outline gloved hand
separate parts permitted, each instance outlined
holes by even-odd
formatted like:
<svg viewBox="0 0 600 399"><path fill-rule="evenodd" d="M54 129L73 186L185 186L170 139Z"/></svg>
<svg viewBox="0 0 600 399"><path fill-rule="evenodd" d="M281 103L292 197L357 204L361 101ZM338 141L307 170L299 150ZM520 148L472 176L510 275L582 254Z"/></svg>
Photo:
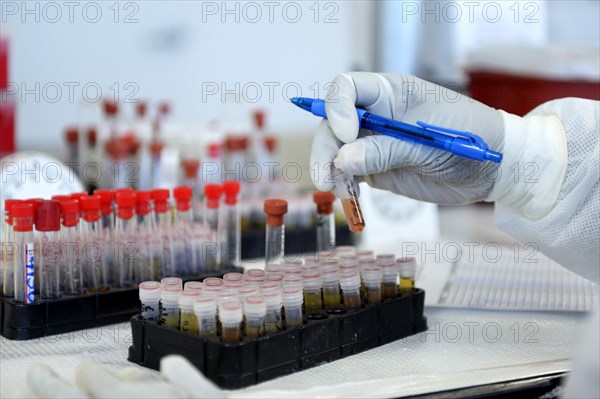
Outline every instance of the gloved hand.
<svg viewBox="0 0 600 399"><path fill-rule="evenodd" d="M559 121L520 118L494 109L448 89L409 75L356 72L337 75L325 98L328 118L320 124L313 142L311 157L311 165L316 186L319 191L331 191L332 185L326 174L332 162L344 173L354 175L376 188L385 189L414 199L443 204L463 204L479 201L500 201L529 217L539 217L548 212L556 199L564 171L566 167L566 142ZM382 116L415 125L418 120L434 125L477 134L485 140L491 150L505 153L501 166L490 162L479 162L459 157L447 152L381 135L364 130L359 131L355 105ZM538 162L530 168L547 173L543 185L524 185L523 177L528 162ZM520 177L510 170L511 166L522 171ZM561 132L554 135L546 134L548 130ZM545 133L547 137L540 137L539 133Z"/></svg>

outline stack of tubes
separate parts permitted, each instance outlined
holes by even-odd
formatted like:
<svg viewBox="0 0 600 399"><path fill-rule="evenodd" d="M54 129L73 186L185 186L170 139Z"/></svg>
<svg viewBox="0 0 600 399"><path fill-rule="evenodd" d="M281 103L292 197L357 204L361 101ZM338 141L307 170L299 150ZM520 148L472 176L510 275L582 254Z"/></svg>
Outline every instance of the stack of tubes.
<svg viewBox="0 0 600 399"><path fill-rule="evenodd" d="M160 281L146 281L139 285L139 295L142 306L141 315L144 320L155 321L164 326L204 337L219 336L222 343L238 343L245 337L254 338L274 333L283 329L302 326L304 314L318 313L337 308L353 311L369 304L377 304L413 293L416 268L415 258L397 258L392 254L380 254L376 256L372 250L357 250L349 245L336 247L330 232L317 232L317 237L325 241L321 243L325 249L295 261L286 260L283 254L285 232L283 219L287 209L287 201L272 199L265 201L264 208L267 218L266 247L266 265L264 269L252 268L242 273L227 273L221 278L208 278L202 281L189 281L184 284L180 278L172 277L164 278ZM314 196L318 214L329 215L331 208L323 205L333 197L321 193ZM320 224L318 228L328 228L332 225L328 222Z"/></svg>
<svg viewBox="0 0 600 399"><path fill-rule="evenodd" d="M218 274L240 262L240 215L238 199L240 187L238 182L228 181L221 184L206 184L204 218L201 222L194 222L191 206L192 189L186 185L172 189L174 204L170 203L171 192L167 189L156 189L148 191L135 191L131 189L95 190L93 195L82 193L55 196L50 199L6 200L2 248L1 295L21 303L32 303L39 299L55 299L65 295L81 295L107 291L111 289L136 287L141 282L171 276L191 277L206 273Z"/></svg>

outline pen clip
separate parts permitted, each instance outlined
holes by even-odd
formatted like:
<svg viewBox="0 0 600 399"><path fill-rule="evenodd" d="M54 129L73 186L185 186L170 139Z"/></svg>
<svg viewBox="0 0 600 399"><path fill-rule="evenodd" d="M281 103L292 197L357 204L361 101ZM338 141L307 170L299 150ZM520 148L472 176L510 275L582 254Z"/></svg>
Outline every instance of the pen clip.
<svg viewBox="0 0 600 399"><path fill-rule="evenodd" d="M468 140L474 145L482 149L488 149L488 147L484 140L479 136L471 133L437 126L420 121L417 121L416 124L424 129L442 134L448 133L454 136L466 138Z"/></svg>

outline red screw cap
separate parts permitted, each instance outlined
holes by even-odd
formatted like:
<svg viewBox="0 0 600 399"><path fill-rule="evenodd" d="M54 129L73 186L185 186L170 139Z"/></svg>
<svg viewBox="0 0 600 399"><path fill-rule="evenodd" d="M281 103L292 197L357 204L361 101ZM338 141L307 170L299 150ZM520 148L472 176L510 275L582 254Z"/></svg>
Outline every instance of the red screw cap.
<svg viewBox="0 0 600 399"><path fill-rule="evenodd" d="M36 230L43 232L58 231L60 228L60 205L59 201L55 200L48 200L42 202L37 205L35 212L35 222Z"/></svg>
<svg viewBox="0 0 600 399"><path fill-rule="evenodd" d="M71 227L76 225L79 221L79 213L80 211L79 200L75 199L67 199L59 202L62 219L62 224L66 227Z"/></svg>
<svg viewBox="0 0 600 399"><path fill-rule="evenodd" d="M267 199L264 203L264 211L267 215L267 225L274 227L279 227L283 225L284 220L284 216L288 210L288 205L287 201L279 199Z"/></svg>
<svg viewBox="0 0 600 399"><path fill-rule="evenodd" d="M11 212L13 220L13 228L15 232L27 232L33 230L34 208L33 204L25 203L20 203L12 206Z"/></svg>
<svg viewBox="0 0 600 399"><path fill-rule="evenodd" d="M218 184L206 184L204 188L204 192L206 199L206 207L213 209L218 209L219 205L220 198L223 192L223 186Z"/></svg>
<svg viewBox="0 0 600 399"><path fill-rule="evenodd" d="M151 196L153 200L154 204L154 211L158 213L164 213L168 211L168 201L170 194L168 189L153 189L151 192Z"/></svg>
<svg viewBox="0 0 600 399"><path fill-rule="evenodd" d="M225 194L225 203L228 205L235 205L238 200L238 195L240 191L240 183L236 181L227 181L223 183L223 190Z"/></svg>
<svg viewBox="0 0 600 399"><path fill-rule="evenodd" d="M136 191L136 213L139 215L145 215L149 214L150 210L150 206L151 192L149 191Z"/></svg>
<svg viewBox="0 0 600 399"><path fill-rule="evenodd" d="M191 209L192 188L188 186L181 186L173 188L173 195L176 201L176 206L177 210L182 211L186 211Z"/></svg>

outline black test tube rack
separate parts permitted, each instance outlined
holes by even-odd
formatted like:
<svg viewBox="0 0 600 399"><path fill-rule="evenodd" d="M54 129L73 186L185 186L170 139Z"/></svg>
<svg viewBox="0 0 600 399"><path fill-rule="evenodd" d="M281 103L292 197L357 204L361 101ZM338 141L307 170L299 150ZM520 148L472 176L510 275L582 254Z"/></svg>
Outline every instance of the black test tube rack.
<svg viewBox="0 0 600 399"><path fill-rule="evenodd" d="M258 338L243 337L239 344L223 344L218 337L203 338L193 334L162 326L157 321L144 321L139 314L131 318L132 344L129 349L129 361L159 371L161 357L171 354L183 355L210 380L225 389L241 388L347 357L427 330L427 320L424 316L425 291L416 288L411 295L407 295L379 304L365 305L360 309L352 311L336 309L305 315L303 326L287 329Z"/></svg>
<svg viewBox="0 0 600 399"><path fill-rule="evenodd" d="M36 302L31 304L19 303L10 298L2 297L0 305L0 333L3 337L13 340L26 340L117 323L126 322L134 315L140 313L139 289L135 288L128 288L124 289L111 289L107 292L86 294L78 296L64 296L58 299L46 300L39 299L36 295ZM184 278L184 281L199 281L209 277L218 277L229 272L243 272L242 268L232 266L217 272L209 272L195 276Z"/></svg>

